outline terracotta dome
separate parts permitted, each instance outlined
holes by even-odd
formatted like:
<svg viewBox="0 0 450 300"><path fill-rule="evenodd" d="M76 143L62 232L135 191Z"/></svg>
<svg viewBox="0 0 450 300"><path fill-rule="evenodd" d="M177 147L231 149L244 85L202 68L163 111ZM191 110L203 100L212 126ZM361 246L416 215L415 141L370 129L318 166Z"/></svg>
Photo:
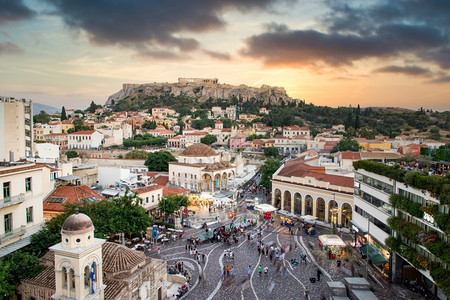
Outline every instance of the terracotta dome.
<svg viewBox="0 0 450 300"><path fill-rule="evenodd" d="M216 151L209 146L206 145L202 143L198 143L192 145L188 147L182 152L181 151L180 156L190 156L199 157L214 156L218 155Z"/></svg>
<svg viewBox="0 0 450 300"><path fill-rule="evenodd" d="M102 245L103 267L103 271L114 273L122 272L126 271L130 271L134 268L140 264L145 263L146 259L145 254L142 252L134 251L124 246L113 243L107 242Z"/></svg>
<svg viewBox="0 0 450 300"><path fill-rule="evenodd" d="M94 229L92 221L87 215L81 213L77 213L68 217L64 222L62 226L62 233L65 234L80 234L85 233Z"/></svg>

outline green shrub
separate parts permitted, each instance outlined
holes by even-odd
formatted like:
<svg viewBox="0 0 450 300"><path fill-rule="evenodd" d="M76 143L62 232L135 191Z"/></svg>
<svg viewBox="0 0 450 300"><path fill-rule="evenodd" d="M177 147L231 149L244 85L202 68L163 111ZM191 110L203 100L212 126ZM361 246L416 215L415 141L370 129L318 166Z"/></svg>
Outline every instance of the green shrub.
<svg viewBox="0 0 450 300"><path fill-rule="evenodd" d="M407 198L397 194L392 194L390 197L390 203L391 203L393 207L401 209L406 211L413 216L418 218L422 218L424 214L424 212L422 209L422 205L418 203L416 203L408 199Z"/></svg>

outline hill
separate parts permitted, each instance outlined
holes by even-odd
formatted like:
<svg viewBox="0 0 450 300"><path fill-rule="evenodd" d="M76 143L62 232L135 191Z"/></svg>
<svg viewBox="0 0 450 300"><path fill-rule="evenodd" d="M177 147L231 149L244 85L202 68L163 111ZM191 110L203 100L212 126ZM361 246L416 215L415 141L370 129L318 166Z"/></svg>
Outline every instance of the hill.
<svg viewBox="0 0 450 300"><path fill-rule="evenodd" d="M40 111L44 110L47 114L53 114L59 111L60 111L60 109L50 106L42 104L35 102L33 102L33 115L36 115L40 113Z"/></svg>
<svg viewBox="0 0 450 300"><path fill-rule="evenodd" d="M182 95L195 98L201 103L211 99L215 100L219 99L230 100L234 98L240 101L245 102L251 99L261 100L265 104L281 104L281 102L289 103L298 101L287 95L286 90L282 87L272 87L264 84L260 88L243 85L236 86L227 84L220 84L217 79L195 78L179 78L177 83L156 83L134 84L124 84L121 90L109 97L105 105L112 106L124 99L140 96L162 96L168 94L172 94L176 96Z"/></svg>

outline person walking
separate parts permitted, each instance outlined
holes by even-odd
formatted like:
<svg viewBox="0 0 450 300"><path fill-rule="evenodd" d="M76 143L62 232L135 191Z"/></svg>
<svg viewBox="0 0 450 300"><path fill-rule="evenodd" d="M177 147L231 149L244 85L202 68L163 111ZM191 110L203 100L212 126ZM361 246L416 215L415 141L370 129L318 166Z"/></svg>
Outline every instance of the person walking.
<svg viewBox="0 0 450 300"><path fill-rule="evenodd" d="M158 256L160 256L161 251L159 246L157 249Z"/></svg>
<svg viewBox="0 0 450 300"><path fill-rule="evenodd" d="M247 272L248 270L248 277L250 280L251 274L251 265L249 265L248 268Z"/></svg>
<svg viewBox="0 0 450 300"><path fill-rule="evenodd" d="M226 276L229 277L230 273L230 267L228 264L226 267Z"/></svg>
<svg viewBox="0 0 450 300"><path fill-rule="evenodd" d="M260 264L258 268L259 276L260 278L262 275L262 267Z"/></svg>
<svg viewBox="0 0 450 300"><path fill-rule="evenodd" d="M321 277L322 272L319 267L318 269L317 267L317 281L320 281L320 275Z"/></svg>
<svg viewBox="0 0 450 300"><path fill-rule="evenodd" d="M268 267L266 266L265 265L264 272L265 277L269 276L268 275Z"/></svg>
<svg viewBox="0 0 450 300"><path fill-rule="evenodd" d="M309 300L310 299L309 296L309 290L307 289L305 289L304 296L305 296L305 300Z"/></svg>

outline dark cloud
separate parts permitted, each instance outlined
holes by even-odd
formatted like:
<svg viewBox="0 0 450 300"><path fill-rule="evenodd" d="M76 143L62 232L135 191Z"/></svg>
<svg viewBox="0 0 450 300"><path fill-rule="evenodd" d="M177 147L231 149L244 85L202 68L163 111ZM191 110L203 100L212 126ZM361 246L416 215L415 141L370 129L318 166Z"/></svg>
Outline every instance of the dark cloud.
<svg viewBox="0 0 450 300"><path fill-rule="evenodd" d="M9 42L0 42L0 55L7 54L23 54L24 52L24 50L17 45L13 43Z"/></svg>
<svg viewBox="0 0 450 300"><path fill-rule="evenodd" d="M184 60L190 58L188 55L170 51L166 50L152 50L148 49L144 50L143 49L139 49L134 57L135 58L143 60L153 59L164 60Z"/></svg>
<svg viewBox="0 0 450 300"><path fill-rule="evenodd" d="M406 66L404 67L392 65L393 66L388 66L376 69L374 72L379 73L391 73L408 75L415 76L430 75L431 73L429 69L424 68L417 66Z"/></svg>
<svg viewBox="0 0 450 300"><path fill-rule="evenodd" d="M0 24L6 23L12 21L17 21L30 18L34 16L34 11L30 10L23 2L23 0L0 0Z"/></svg>
<svg viewBox="0 0 450 300"><path fill-rule="evenodd" d="M266 31L260 34L251 36L245 40L245 47L241 50L241 54L262 60L266 66L309 67L318 67L329 66L333 67L350 66L356 61L373 58L384 60L407 57L412 57L413 63L422 62L432 62L443 68L450 68L450 49L449 45L450 35L450 19L448 15L450 11L450 1L424 1L414 0L380 1L372 5L365 2L357 2L358 6L345 3L331 0L325 3L328 8L327 12L318 20L317 29L301 30L291 29L282 24L270 24L265 26ZM420 71L406 68L395 72L411 73ZM420 75L430 75L424 72Z"/></svg>
<svg viewBox="0 0 450 300"><path fill-rule="evenodd" d="M75 1L57 0L43 0L54 5L56 14L62 17L63 21L72 29L85 31L93 43L109 45L114 45L118 44L126 47L147 46L162 46L168 48L175 48L179 50L188 52L199 48L198 42L191 38L184 38L185 34L191 32L198 33L221 29L226 25L221 15L227 10L234 9L245 11L260 9L269 9L277 0L210 0L206 1L198 0L183 1L173 0L149 0L145 1L105 0L79 0Z"/></svg>
<svg viewBox="0 0 450 300"><path fill-rule="evenodd" d="M215 59L224 60L231 60L231 55L227 53L218 52L206 50L202 51L207 55Z"/></svg>

